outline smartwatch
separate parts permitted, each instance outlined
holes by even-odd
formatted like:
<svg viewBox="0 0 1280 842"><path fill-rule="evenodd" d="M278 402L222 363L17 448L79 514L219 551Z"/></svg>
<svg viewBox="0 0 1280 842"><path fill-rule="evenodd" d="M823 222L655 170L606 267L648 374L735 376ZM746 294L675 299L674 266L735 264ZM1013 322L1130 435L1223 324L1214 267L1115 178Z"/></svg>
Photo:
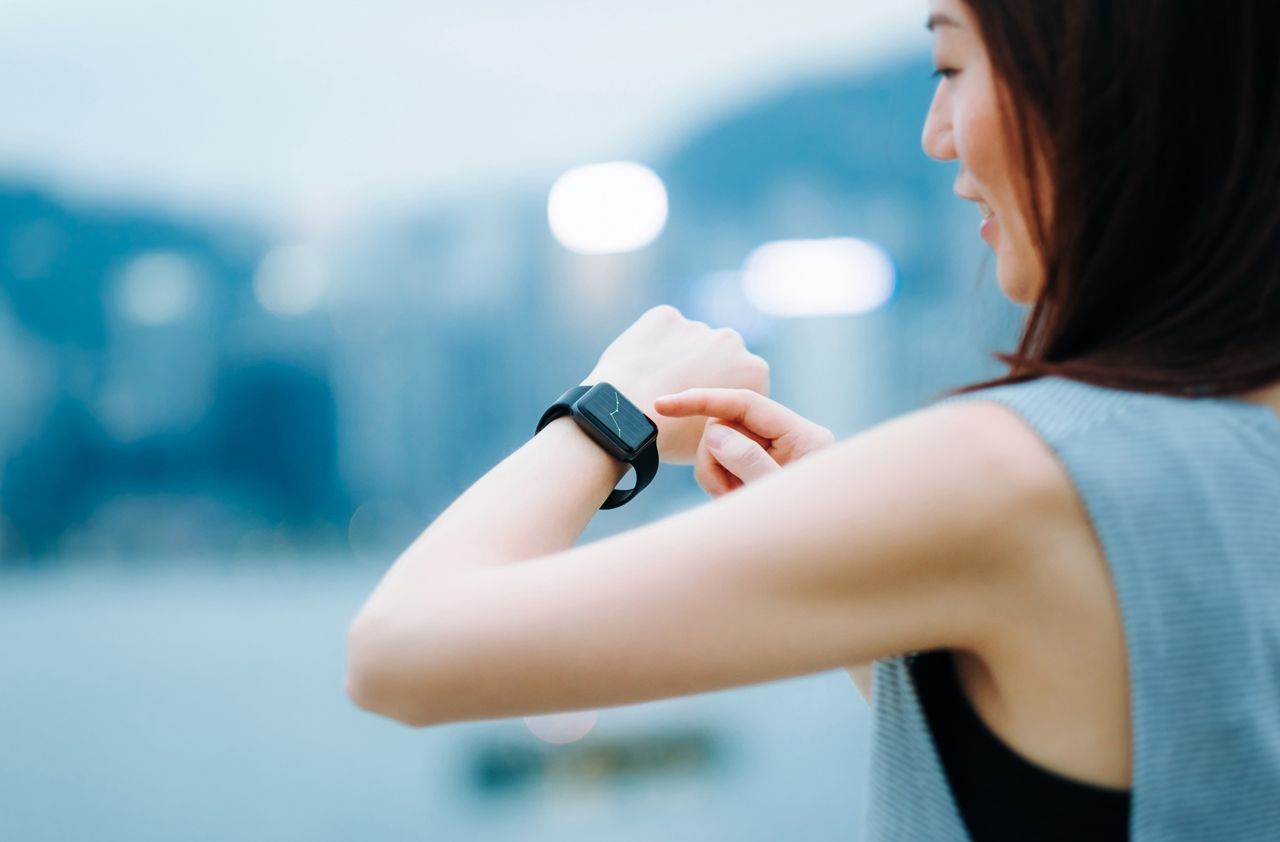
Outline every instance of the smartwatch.
<svg viewBox="0 0 1280 842"><path fill-rule="evenodd" d="M608 382L600 382L588 387L580 385L569 389L543 413L534 435L558 416L570 414L584 431L608 453L631 466L637 476L634 487L624 490L614 489L599 508L609 509L621 506L648 485L655 475L659 464L657 444L658 429L655 423Z"/></svg>

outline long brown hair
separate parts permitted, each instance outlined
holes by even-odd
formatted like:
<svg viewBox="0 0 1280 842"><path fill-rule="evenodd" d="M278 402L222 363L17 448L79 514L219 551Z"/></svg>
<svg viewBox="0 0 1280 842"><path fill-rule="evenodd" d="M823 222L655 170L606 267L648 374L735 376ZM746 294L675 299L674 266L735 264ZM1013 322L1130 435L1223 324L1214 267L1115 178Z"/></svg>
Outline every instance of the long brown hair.
<svg viewBox="0 0 1280 842"><path fill-rule="evenodd" d="M1280 48L1280 3L1273 0L1165 0L965 0L977 21L997 80L1005 127L1026 172L1024 204L1046 272L1044 289L1031 307L1015 351L993 355L1011 367L1006 375L955 389L952 394L1051 374L1118 388L1183 395L1231 395L1280 380ZM1037 157L1046 164L1053 197L1039 196L1033 187Z"/></svg>

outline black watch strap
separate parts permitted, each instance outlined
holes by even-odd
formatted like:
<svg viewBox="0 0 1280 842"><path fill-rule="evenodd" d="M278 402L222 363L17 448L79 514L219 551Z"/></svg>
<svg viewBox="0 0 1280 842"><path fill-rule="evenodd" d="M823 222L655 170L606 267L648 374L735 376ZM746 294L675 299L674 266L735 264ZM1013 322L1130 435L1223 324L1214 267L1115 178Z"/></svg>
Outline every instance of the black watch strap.
<svg viewBox="0 0 1280 842"><path fill-rule="evenodd" d="M635 485L629 489L614 489L601 506L602 510L615 508L624 504L646 487L656 475L660 461L656 440L638 451L631 460L621 460L631 465L635 476ZM571 414L571 405L588 392L591 387L579 385L569 389L543 413L535 431L535 435L549 423L562 415ZM591 423L573 415L575 421L581 426Z"/></svg>
<svg viewBox="0 0 1280 842"><path fill-rule="evenodd" d="M600 509L608 509L620 506L637 494L649 484L656 474L659 464L659 457L656 441L648 446L642 449L630 463L635 474L635 486L630 489L622 490L614 489L602 505Z"/></svg>

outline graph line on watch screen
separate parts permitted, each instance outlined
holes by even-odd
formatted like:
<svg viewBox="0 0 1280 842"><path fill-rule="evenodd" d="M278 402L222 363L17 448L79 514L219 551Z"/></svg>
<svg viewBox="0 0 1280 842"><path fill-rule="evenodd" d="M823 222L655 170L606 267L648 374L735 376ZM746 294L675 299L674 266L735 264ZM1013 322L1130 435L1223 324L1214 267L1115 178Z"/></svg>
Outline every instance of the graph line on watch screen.
<svg viewBox="0 0 1280 842"><path fill-rule="evenodd" d="M621 444L634 453L654 431L654 424L640 410L629 402L624 402L619 391L608 384L597 388L587 395L579 405L582 411L593 417L603 433L616 437Z"/></svg>
<svg viewBox="0 0 1280 842"><path fill-rule="evenodd" d="M623 439L623 432L615 417L621 409L620 404L620 395L615 390L615 410L609 414L618 430L619 437Z"/></svg>

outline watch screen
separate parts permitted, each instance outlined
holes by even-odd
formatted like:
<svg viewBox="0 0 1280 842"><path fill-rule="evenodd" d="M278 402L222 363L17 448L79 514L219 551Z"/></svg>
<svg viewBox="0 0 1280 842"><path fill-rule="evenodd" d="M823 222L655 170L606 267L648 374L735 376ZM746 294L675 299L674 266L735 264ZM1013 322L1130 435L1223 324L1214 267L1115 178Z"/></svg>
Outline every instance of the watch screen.
<svg viewBox="0 0 1280 842"><path fill-rule="evenodd" d="M592 387L577 404L579 410L593 419L597 425L610 433L624 445L628 451L637 451L656 429L653 423L631 403L607 383L600 383Z"/></svg>

